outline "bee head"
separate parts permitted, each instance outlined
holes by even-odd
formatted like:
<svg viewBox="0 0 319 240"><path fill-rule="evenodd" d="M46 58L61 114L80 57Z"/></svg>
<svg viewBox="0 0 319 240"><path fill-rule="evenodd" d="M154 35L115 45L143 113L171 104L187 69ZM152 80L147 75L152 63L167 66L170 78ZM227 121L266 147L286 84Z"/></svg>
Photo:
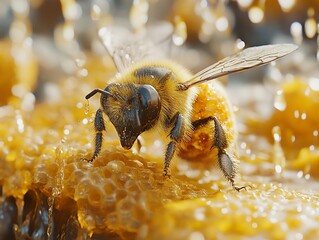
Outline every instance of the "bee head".
<svg viewBox="0 0 319 240"><path fill-rule="evenodd" d="M148 130L154 126L158 120L161 108L160 96L154 87L150 85L122 84L114 83L107 86L104 91L111 94L101 94L101 106L105 114L107 115L117 131L122 147L126 149L130 149L139 135L143 132Z"/></svg>

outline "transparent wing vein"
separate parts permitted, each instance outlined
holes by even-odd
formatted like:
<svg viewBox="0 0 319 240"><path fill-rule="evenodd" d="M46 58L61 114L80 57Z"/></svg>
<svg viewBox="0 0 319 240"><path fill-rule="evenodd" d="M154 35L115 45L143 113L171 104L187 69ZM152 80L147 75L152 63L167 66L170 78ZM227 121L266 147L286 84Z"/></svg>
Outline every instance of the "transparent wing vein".
<svg viewBox="0 0 319 240"><path fill-rule="evenodd" d="M226 58L204 69L193 76L193 78L186 82L182 83L184 87L188 88L194 85L202 83L216 78L222 76L252 68L258 66L268 63L284 56L288 54L297 49L297 46L293 44L278 44L274 45L268 45L248 48L232 56Z"/></svg>
<svg viewBox="0 0 319 240"><path fill-rule="evenodd" d="M106 49L108 53L112 58L117 69L120 73L125 71L132 65L137 62L145 59L149 56L155 56L160 53L162 54L162 51L155 52L154 49L159 45L169 40L171 35L173 31L172 25L168 23L164 22L160 22L159 24L149 27L145 33L141 35L136 35L124 28L120 27L103 27L98 30L98 35L103 45Z"/></svg>

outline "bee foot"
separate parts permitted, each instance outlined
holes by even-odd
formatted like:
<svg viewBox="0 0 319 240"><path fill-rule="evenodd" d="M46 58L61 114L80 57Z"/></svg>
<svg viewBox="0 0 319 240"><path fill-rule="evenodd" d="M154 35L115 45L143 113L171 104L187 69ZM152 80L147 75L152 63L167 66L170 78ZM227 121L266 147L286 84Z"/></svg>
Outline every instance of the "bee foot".
<svg viewBox="0 0 319 240"><path fill-rule="evenodd" d="M163 177L165 177L170 178L171 176L168 172L168 170L164 169L163 173Z"/></svg>
<svg viewBox="0 0 319 240"><path fill-rule="evenodd" d="M250 188L253 188L249 185L243 186L242 187L238 187L232 184L234 191L235 189L238 193L239 192L244 189L245 190L247 191L248 186Z"/></svg>
<svg viewBox="0 0 319 240"><path fill-rule="evenodd" d="M90 163L93 162L94 159L93 158L89 159L83 157L79 159L81 160L79 161L85 161Z"/></svg>

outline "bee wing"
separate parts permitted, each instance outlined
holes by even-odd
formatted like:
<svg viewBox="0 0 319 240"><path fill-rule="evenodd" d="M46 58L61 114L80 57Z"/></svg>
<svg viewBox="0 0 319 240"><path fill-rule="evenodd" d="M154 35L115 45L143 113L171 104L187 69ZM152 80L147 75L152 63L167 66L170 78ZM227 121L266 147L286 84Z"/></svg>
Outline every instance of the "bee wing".
<svg viewBox="0 0 319 240"><path fill-rule="evenodd" d="M118 72L122 72L126 69L131 66L135 59L138 59L144 56L140 56L146 51L143 49L138 49L144 46L137 42L139 40L134 37L132 37L132 33L123 29L118 27L114 28L102 27L104 28L99 29L98 34L101 41L103 45L106 49L108 53L112 58L115 65L118 71ZM125 43L125 35L127 39L131 39Z"/></svg>
<svg viewBox="0 0 319 240"><path fill-rule="evenodd" d="M154 46L164 42L169 39L173 31L173 28L171 24L163 22L146 29L146 33L139 35L135 35L131 32L123 28L118 27L114 28L102 27L98 32L99 37L102 43L112 58L115 65L117 69L120 73L124 71L128 68L133 64L152 55L160 54L161 52L154 53L154 49L158 48Z"/></svg>
<svg viewBox="0 0 319 240"><path fill-rule="evenodd" d="M255 47L248 48L236 54L229 57L225 58L214 64L204 69L196 74L189 80L181 84L181 89L187 89L192 86L226 75L259 66L268 63L284 56L290 53L298 48L298 46L293 44L276 44L274 45L267 45Z"/></svg>

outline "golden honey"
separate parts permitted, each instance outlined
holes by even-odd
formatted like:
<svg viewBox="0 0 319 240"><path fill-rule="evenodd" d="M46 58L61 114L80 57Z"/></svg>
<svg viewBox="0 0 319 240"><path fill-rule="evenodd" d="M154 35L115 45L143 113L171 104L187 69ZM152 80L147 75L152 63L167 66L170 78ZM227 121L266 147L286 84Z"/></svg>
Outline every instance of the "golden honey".
<svg viewBox="0 0 319 240"><path fill-rule="evenodd" d="M305 149L306 145L300 145L300 151L296 158L291 160L281 179L277 177L274 172L263 172L267 167L264 161L255 161L242 159L241 174L237 179L238 184L251 186L247 191L235 192L216 169L213 153L205 152L210 143L209 138L204 148L200 148L202 141L211 129L210 127L199 129L179 154L181 158L194 157L196 161L175 159L171 178L163 178L162 173L162 157L152 157L121 148L112 125L107 124L107 135L104 141L102 154L91 164L80 159L91 154L93 148L91 144L94 134L91 114L98 105L98 101L90 101L89 114L86 114L84 96L95 85L100 83L85 79L69 78L59 84L61 95L60 99L54 103L44 102L36 105L32 113L22 111L9 105L1 108L0 143L0 180L2 192L0 203L5 212L7 222L12 223L1 233L3 237L35 237L37 233L43 238L47 237L71 239L85 239L88 235L101 239L109 238L118 239L241 239L245 237L267 239L314 239L319 236L319 209L317 189L314 177L318 176L315 166L318 162L318 152ZM294 108L305 112L309 121L316 118L316 92L312 92L308 83L296 81L283 86L282 90L285 97L287 108L286 112L275 112L268 123L271 135L271 125L281 126L282 146L288 154L293 144L285 138L285 125L294 133L300 144L313 141L314 126L305 123L303 132L299 124L295 123ZM227 130L228 139L234 146L236 141L236 132L231 109L222 86L217 83L202 86L195 105L194 119L204 117L213 110ZM89 61L95 61L89 58L86 67L89 74L88 78L95 79L102 75L103 68ZM204 103L208 107L203 110L195 106ZM18 209L12 212L3 206L11 206ZM250 172L245 168L256 168L258 173ZM306 170L309 165L311 170L299 174L299 170ZM310 96L303 95L308 87ZM145 137L146 142L153 140ZM311 177L304 177L309 173Z"/></svg>

